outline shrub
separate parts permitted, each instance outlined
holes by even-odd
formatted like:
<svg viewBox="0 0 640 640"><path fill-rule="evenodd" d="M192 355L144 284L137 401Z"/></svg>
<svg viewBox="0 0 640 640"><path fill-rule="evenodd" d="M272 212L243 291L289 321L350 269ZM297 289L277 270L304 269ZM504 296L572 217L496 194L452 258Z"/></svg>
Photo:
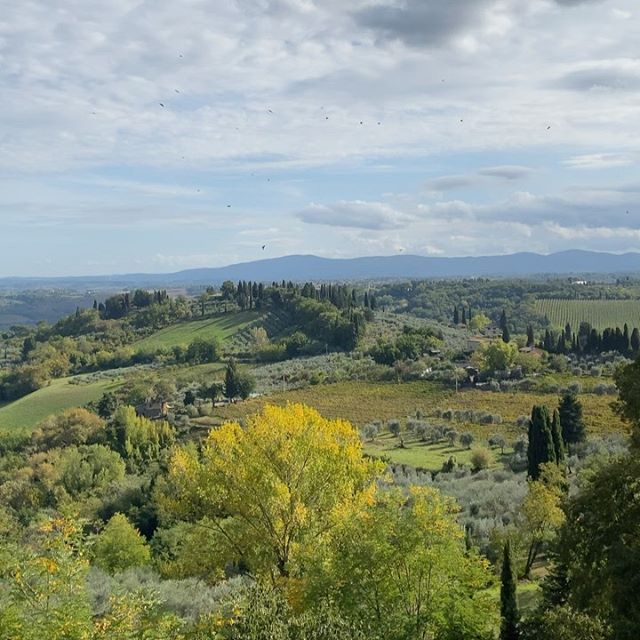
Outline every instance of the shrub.
<svg viewBox="0 0 640 640"><path fill-rule="evenodd" d="M476 447L471 453L470 460L474 471L479 471L488 468L491 462L491 454L486 448L482 447Z"/></svg>
<svg viewBox="0 0 640 640"><path fill-rule="evenodd" d="M575 381L571 383L570 383L567 388L568 388L569 392L573 394L577 394L582 393L582 386L579 382Z"/></svg>

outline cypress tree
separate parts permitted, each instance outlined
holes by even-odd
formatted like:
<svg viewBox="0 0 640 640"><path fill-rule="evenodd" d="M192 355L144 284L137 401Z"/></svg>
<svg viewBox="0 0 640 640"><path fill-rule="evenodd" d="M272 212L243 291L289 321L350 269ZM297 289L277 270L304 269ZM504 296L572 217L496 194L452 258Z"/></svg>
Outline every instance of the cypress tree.
<svg viewBox="0 0 640 640"><path fill-rule="evenodd" d="M466 325L467 321L466 316L466 311L463 305L462 309L461 318L461 323L464 325Z"/></svg>
<svg viewBox="0 0 640 640"><path fill-rule="evenodd" d="M533 407L529 427L528 464L528 475L532 480L537 480L540 475L540 466L545 463L556 461L555 451L550 418L547 407L543 405L537 405Z"/></svg>
<svg viewBox="0 0 640 640"><path fill-rule="evenodd" d="M512 564L510 543L507 541L504 546L501 576L500 602L501 606L501 619L500 640L519 640L519 635L518 626L519 620L519 616L516 592L516 581Z"/></svg>
<svg viewBox="0 0 640 640"><path fill-rule="evenodd" d="M533 328L531 325L528 325L527 330L527 346L529 347L533 347L535 343L535 338Z"/></svg>
<svg viewBox="0 0 640 640"><path fill-rule="evenodd" d="M570 342L572 338L572 331L570 323L567 323L565 327L565 331L564 333L566 342Z"/></svg>
<svg viewBox="0 0 640 640"><path fill-rule="evenodd" d="M501 328L503 332L507 326L507 319L506 312L503 308L501 315L500 322L500 330Z"/></svg>
<svg viewBox="0 0 640 640"><path fill-rule="evenodd" d="M511 338L509 329L507 325L506 324L503 328L502 333L502 338L503 342L508 343L509 343Z"/></svg>
<svg viewBox="0 0 640 640"><path fill-rule="evenodd" d="M561 427L562 438L565 445L583 442L586 438L586 430L583 419L582 405L576 396L570 393L565 393L561 399L558 410Z"/></svg>
<svg viewBox="0 0 640 640"><path fill-rule="evenodd" d="M456 306L454 307L453 316L453 321L454 325L458 325L460 320L459 315L458 307Z"/></svg>
<svg viewBox="0 0 640 640"><path fill-rule="evenodd" d="M630 346L633 353L636 354L640 349L640 332L638 328L634 328L631 334L630 341Z"/></svg>
<svg viewBox="0 0 640 640"><path fill-rule="evenodd" d="M555 457L556 462L559 464L565 461L565 455L559 411L557 409L553 411L552 427L551 425Z"/></svg>
<svg viewBox="0 0 640 640"><path fill-rule="evenodd" d="M624 325L621 347L622 346L621 353L628 353L630 349L630 343L629 328L626 322Z"/></svg>

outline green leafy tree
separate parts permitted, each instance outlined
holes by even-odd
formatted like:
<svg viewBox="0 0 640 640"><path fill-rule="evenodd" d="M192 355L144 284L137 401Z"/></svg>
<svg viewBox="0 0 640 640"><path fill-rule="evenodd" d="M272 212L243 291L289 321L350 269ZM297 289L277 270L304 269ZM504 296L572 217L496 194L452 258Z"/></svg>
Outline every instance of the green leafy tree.
<svg viewBox="0 0 640 640"><path fill-rule="evenodd" d="M78 525L72 521L60 518L53 518L40 523L25 541L0 540L0 637L12 640L85 640L91 637L92 630L91 609L86 587L88 564L83 551Z"/></svg>
<svg viewBox="0 0 640 640"><path fill-rule="evenodd" d="M41 422L32 434L31 440L34 447L42 451L50 449L103 441L106 439L105 424L101 418L83 408L76 408L66 410L60 414L48 418Z"/></svg>
<svg viewBox="0 0 640 640"><path fill-rule="evenodd" d="M529 482L529 491L522 504L518 517L519 528L526 547L526 557L523 574L525 577L529 577L532 568L544 545L552 540L554 535L565 520L565 515L561 508L561 502L563 494L561 487L551 481L545 481L544 473L543 480Z"/></svg>
<svg viewBox="0 0 640 640"><path fill-rule="evenodd" d="M58 474L58 481L64 488L69 495L76 498L83 494L90 493L98 493L123 480L125 475L125 464L118 453L102 445L90 445L92 446L70 447L63 450L58 460L54 463L54 467Z"/></svg>
<svg viewBox="0 0 640 640"><path fill-rule="evenodd" d="M115 394L111 392L105 392L96 404L96 409L99 416L106 420L110 418L116 410L118 406L118 400Z"/></svg>
<svg viewBox="0 0 640 640"><path fill-rule="evenodd" d="M324 539L324 545L309 560L307 600L313 602L326 593L331 593L335 603L344 616L370 625L374 632L388 640L403 640L407 638L482 638L497 621L497 607L490 600L484 588L491 580L487 562L465 549L463 529L456 520L457 507L454 502L433 488L411 487L407 494L397 489L378 493L377 500L368 506L349 506L337 524Z"/></svg>
<svg viewBox="0 0 640 640"><path fill-rule="evenodd" d="M519 619L519 615L516 591L517 582L512 564L511 551L511 546L508 540L504 545L503 554L503 561L501 571L501 587L500 592L501 614L501 619L500 640L519 640L520 635L518 629Z"/></svg>
<svg viewBox="0 0 640 640"><path fill-rule="evenodd" d="M150 549L146 541L123 514L116 513L109 521L101 533L96 536L92 549L93 563L109 573L118 573L132 567L145 565L149 563L151 559Z"/></svg>
<svg viewBox="0 0 640 640"><path fill-rule="evenodd" d="M640 357L636 361L617 370L614 377L617 386L619 390L619 400L616 404L616 409L620 416L632 425L633 430L632 443L636 448L640 448Z"/></svg>
<svg viewBox="0 0 640 640"><path fill-rule="evenodd" d="M612 628L612 633L606 637L618 640L635 640L640 626L640 609L637 604L640 591L640 503L638 499L638 488L640 484L640 460L633 452L598 468L586 478L579 493L569 499L566 509L566 522L559 538L559 551L562 557L568 586L566 599L569 606L577 611L598 618Z"/></svg>
<svg viewBox="0 0 640 640"><path fill-rule="evenodd" d="M601 619L586 612L575 610L570 606L564 605L538 612L524 625L523 634L523 640L610 640L612 636L610 627Z"/></svg>
<svg viewBox="0 0 640 640"><path fill-rule="evenodd" d="M486 315L482 313L478 313L471 318L468 325L472 331L481 332L485 330L491 323L491 320Z"/></svg>
<svg viewBox="0 0 640 640"><path fill-rule="evenodd" d="M479 350L474 356L474 361L480 369L488 373L492 373L495 371L503 371L509 369L513 364L518 352L516 346L499 339L493 341Z"/></svg>
<svg viewBox="0 0 640 640"><path fill-rule="evenodd" d="M130 468L139 469L143 468L150 462L161 460L175 441L175 432L168 422L161 420L150 420L142 416L137 415L134 408L130 406L120 406L114 416L112 426L112 438L114 446L127 461Z"/></svg>

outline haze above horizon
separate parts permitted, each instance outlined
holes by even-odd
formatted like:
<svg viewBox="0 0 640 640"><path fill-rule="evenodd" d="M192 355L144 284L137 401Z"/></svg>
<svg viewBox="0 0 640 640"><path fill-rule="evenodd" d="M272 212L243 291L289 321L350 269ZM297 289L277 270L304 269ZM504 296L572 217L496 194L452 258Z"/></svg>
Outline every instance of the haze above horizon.
<svg viewBox="0 0 640 640"><path fill-rule="evenodd" d="M387 255L480 256L582 249L618 253L640 251L640 14L634 0L463 0L448 4L437 0L352 0L249 0L243 3L203 2L165 5L120 0L110 3L35 0L6 7L0 23L0 276L51 276L174 271L226 265L293 254L311 254L334 258Z"/></svg>

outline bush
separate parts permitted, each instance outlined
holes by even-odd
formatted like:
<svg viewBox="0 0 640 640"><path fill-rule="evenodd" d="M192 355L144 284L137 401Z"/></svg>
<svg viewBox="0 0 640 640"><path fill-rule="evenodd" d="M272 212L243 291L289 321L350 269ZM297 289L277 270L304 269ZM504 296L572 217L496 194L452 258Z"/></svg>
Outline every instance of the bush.
<svg viewBox="0 0 640 640"><path fill-rule="evenodd" d="M579 382L575 381L571 383L570 383L567 388L569 392L573 394L577 394L582 393L582 386Z"/></svg>
<svg viewBox="0 0 640 640"><path fill-rule="evenodd" d="M474 471L478 471L489 468L492 459L491 454L485 447L479 447L474 449L471 453L470 460Z"/></svg>

